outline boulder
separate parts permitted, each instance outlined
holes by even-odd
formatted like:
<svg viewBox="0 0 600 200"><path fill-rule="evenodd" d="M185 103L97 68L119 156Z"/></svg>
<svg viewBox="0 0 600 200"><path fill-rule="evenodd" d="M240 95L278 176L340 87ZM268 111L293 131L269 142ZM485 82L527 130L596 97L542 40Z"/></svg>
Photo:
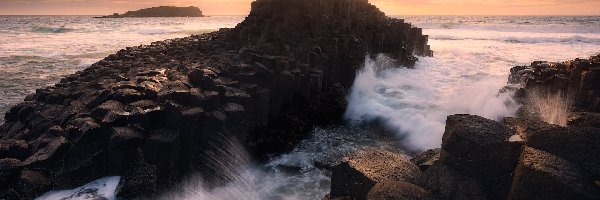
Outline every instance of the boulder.
<svg viewBox="0 0 600 200"><path fill-rule="evenodd" d="M442 149L438 148L434 149L431 149L424 152L418 154L410 160L413 162L423 171L424 171L431 166L436 162L439 160Z"/></svg>
<svg viewBox="0 0 600 200"><path fill-rule="evenodd" d="M22 199L33 199L50 190L52 185L50 181L51 181L48 172L33 170L26 169L26 170L21 171L21 173L15 184L15 188L20 195Z"/></svg>
<svg viewBox="0 0 600 200"><path fill-rule="evenodd" d="M65 137L61 136L60 137L52 138L46 145L42 147L36 152L25 160L23 163L24 165L32 167L37 166L44 166L50 164L59 160L69 148L70 146L69 142L67 141Z"/></svg>
<svg viewBox="0 0 600 200"><path fill-rule="evenodd" d="M144 136L140 131L135 128L131 127L115 127L111 129L113 130L113 131L109 144L110 147L123 148L134 148L142 144L144 137Z"/></svg>
<svg viewBox="0 0 600 200"><path fill-rule="evenodd" d="M6 186L7 185L13 183L20 173L20 169L22 168L22 163L20 160L12 158L3 158L5 159L0 159L0 187Z"/></svg>
<svg viewBox="0 0 600 200"><path fill-rule="evenodd" d="M528 146L550 153L578 164L580 167L593 173L596 178L600 180L600 128L584 127L558 127L556 128L542 131L538 131L528 134L526 141L527 146Z"/></svg>
<svg viewBox="0 0 600 200"><path fill-rule="evenodd" d="M472 115L452 115L447 118L446 130L443 136L442 147L444 151L441 156L441 161L461 173L477 180L482 183L488 194L490 199L505 199L509 189L512 178L512 173L516 165L523 145L522 142L510 142L508 139L516 133L499 122Z"/></svg>
<svg viewBox="0 0 600 200"><path fill-rule="evenodd" d="M529 117L506 117L503 121L505 125L515 131L518 136L523 140L527 138L528 133L544 131L559 127L559 126L547 123L535 118Z"/></svg>
<svg viewBox="0 0 600 200"><path fill-rule="evenodd" d="M128 88L123 88L125 89L120 89L116 90L112 98L115 100L123 103L126 104L138 101L143 100L146 98L145 94L137 90Z"/></svg>
<svg viewBox="0 0 600 200"><path fill-rule="evenodd" d="M384 181L376 184L369 192L366 199L371 200L388 200L392 199L397 200L431 200L438 199L431 192L423 188L413 184L405 182Z"/></svg>
<svg viewBox="0 0 600 200"><path fill-rule="evenodd" d="M600 128L600 113L590 112L573 112L569 117L568 126L587 127L591 127Z"/></svg>
<svg viewBox="0 0 600 200"><path fill-rule="evenodd" d="M96 108L92 110L92 116L93 116L99 119L103 119L108 113L112 111L115 112L123 112L124 105L120 102L112 100L110 100L108 101L103 103Z"/></svg>
<svg viewBox="0 0 600 200"><path fill-rule="evenodd" d="M422 173L416 165L410 161L408 157L404 155L388 151L369 151L365 152L360 152L337 165L332 170L331 197L349 197L353 199L365 199L368 193L378 182L389 181L397 181L412 182L416 180Z"/></svg>
<svg viewBox="0 0 600 200"><path fill-rule="evenodd" d="M600 199L600 190L594 185L594 181L587 172L582 170L572 163L562 158L547 152L530 147L526 147L523 151L518 164L508 198L512 200L523 199Z"/></svg>
<svg viewBox="0 0 600 200"><path fill-rule="evenodd" d="M463 175L457 172L453 169L445 165L440 162L436 162L434 165L430 166L416 182L416 184L428 189L442 199L480 200L488 199L485 190L477 180Z"/></svg>
<svg viewBox="0 0 600 200"><path fill-rule="evenodd" d="M7 140L0 140L0 158L12 158L25 159L30 154L28 148L29 147L26 141L22 140L9 139Z"/></svg>

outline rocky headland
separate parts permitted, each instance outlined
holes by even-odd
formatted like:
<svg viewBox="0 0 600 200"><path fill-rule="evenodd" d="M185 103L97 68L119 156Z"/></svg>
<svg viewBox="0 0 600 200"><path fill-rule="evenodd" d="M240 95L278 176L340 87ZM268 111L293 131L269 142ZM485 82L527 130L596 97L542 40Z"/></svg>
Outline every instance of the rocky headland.
<svg viewBox="0 0 600 200"><path fill-rule="evenodd" d="M345 109L348 91L366 56L384 54L396 60L397 64L409 67L414 66L418 56L431 56L432 52L427 44L427 36L422 35L421 30L399 19L389 18L366 0L258 0L252 3L252 11L245 20L234 28L185 38L155 42L150 45L131 47L119 51L81 71L66 77L54 86L39 89L5 114L6 121L0 128L0 199L31 199L47 191L74 188L102 177L122 176L117 196L127 198L152 196L176 184L187 174L199 172L207 179L219 179L218 172L212 171L206 154L223 147L218 145L221 138L237 138L257 158L288 151L307 135L314 126L339 122Z"/></svg>
<svg viewBox="0 0 600 200"><path fill-rule="evenodd" d="M125 198L151 197L175 185L190 173L200 173L212 183L219 182L219 173L212 168L206 153L219 151L221 138L237 138L258 160L290 150L316 126L340 122L346 106L346 97L358 70L363 64L366 57L383 53L405 67L412 67L418 59L414 56L429 56L433 55L421 30L401 20L387 17L366 0L258 0L252 3L251 14L235 28L184 38L155 42L150 45L126 48L62 80L54 86L39 89L5 114L6 123L0 126L0 199L31 199L47 191L74 188L102 177L122 176L117 196ZM600 199L600 60L600 56L558 63L540 62L511 68L510 85L499 92L514 92L514 99L522 105L516 117L506 118L501 122L465 114L448 116L441 147L412 156L390 151L364 151L346 158L336 166L324 166L332 170L331 193L323 199Z"/></svg>
<svg viewBox="0 0 600 200"><path fill-rule="evenodd" d="M516 117L505 118L502 123L472 115L456 115L448 116L442 142L442 148L429 150L417 155L412 158L398 153L375 151L362 152L347 158L332 169L332 180L331 193L323 199L504 199L600 199L600 193L600 105L600 55L585 59L577 59L561 63L555 62L537 61L528 66L518 66L511 69L509 81L512 85L499 92L515 91L514 99L522 105Z"/></svg>
<svg viewBox="0 0 600 200"><path fill-rule="evenodd" d="M155 7L142 9L135 11L129 11L123 14L114 13L113 15L102 16L96 18L115 18L138 17L204 17L201 10L197 7L190 6L188 7L163 6L162 6L158 6L160 7Z"/></svg>

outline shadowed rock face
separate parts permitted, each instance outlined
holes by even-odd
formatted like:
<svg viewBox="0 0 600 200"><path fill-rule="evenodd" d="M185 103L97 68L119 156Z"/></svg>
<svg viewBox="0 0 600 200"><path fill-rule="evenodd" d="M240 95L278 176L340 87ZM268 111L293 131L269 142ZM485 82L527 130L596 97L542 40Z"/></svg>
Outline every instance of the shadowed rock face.
<svg viewBox="0 0 600 200"><path fill-rule="evenodd" d="M407 67L412 66L417 59L412 55L431 55L426 36L422 36L420 30L397 19L390 19L365 0L259 0L253 3L251 14L235 28L202 35L156 42L150 45L126 48L79 72L64 78L56 85L38 90L5 114L6 123L0 126L0 154L13 160L5 160L6 166L0 169L10 180L0 182L0 198L32 198L51 189L73 188L102 177L122 175L121 197L136 197L153 194L177 182L184 175L194 171L212 172L205 153L220 148L219 138L235 137L244 142L251 152L259 158L289 150L303 138L313 126L327 124L340 120L346 104L345 97L365 56L385 53ZM218 182L218 173L204 176Z"/></svg>
<svg viewBox="0 0 600 200"><path fill-rule="evenodd" d="M489 199L505 199L509 189L512 178L512 173L517 163L523 144L519 142L510 142L509 138L516 133L499 122L472 115L452 115L447 118L446 130L443 136L442 145L443 152L440 158L441 162L453 168L457 171L480 182L486 191Z"/></svg>
<svg viewBox="0 0 600 200"><path fill-rule="evenodd" d="M593 177L587 172L581 169L576 165L562 158L541 150L528 147L522 153L518 166L515 171L515 175L510 194L508 199L596 199L600 198L600 191L593 183Z"/></svg>

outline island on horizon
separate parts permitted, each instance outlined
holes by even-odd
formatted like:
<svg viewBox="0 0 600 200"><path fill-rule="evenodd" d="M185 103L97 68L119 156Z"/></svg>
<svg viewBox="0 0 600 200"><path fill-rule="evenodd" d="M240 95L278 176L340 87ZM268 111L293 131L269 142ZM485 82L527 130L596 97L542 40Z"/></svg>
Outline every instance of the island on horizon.
<svg viewBox="0 0 600 200"><path fill-rule="evenodd" d="M202 12L198 7L191 6L187 7L163 6L157 6L159 7L154 7L142 9L135 11L129 11L123 14L113 13L115 14L105 16L97 17L95 18L114 18L137 17L205 17Z"/></svg>

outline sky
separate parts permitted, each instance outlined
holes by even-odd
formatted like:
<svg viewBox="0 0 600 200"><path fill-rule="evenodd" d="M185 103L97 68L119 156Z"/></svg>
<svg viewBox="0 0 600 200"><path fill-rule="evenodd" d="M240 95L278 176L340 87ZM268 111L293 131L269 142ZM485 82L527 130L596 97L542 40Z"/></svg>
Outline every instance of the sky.
<svg viewBox="0 0 600 200"><path fill-rule="evenodd" d="M388 15L600 15L600 0L370 0L371 3L377 6ZM205 15L245 15L249 13L251 0L0 0L0 15L105 15L117 12L122 13L132 10L161 5L184 6L196 6L201 8Z"/></svg>

